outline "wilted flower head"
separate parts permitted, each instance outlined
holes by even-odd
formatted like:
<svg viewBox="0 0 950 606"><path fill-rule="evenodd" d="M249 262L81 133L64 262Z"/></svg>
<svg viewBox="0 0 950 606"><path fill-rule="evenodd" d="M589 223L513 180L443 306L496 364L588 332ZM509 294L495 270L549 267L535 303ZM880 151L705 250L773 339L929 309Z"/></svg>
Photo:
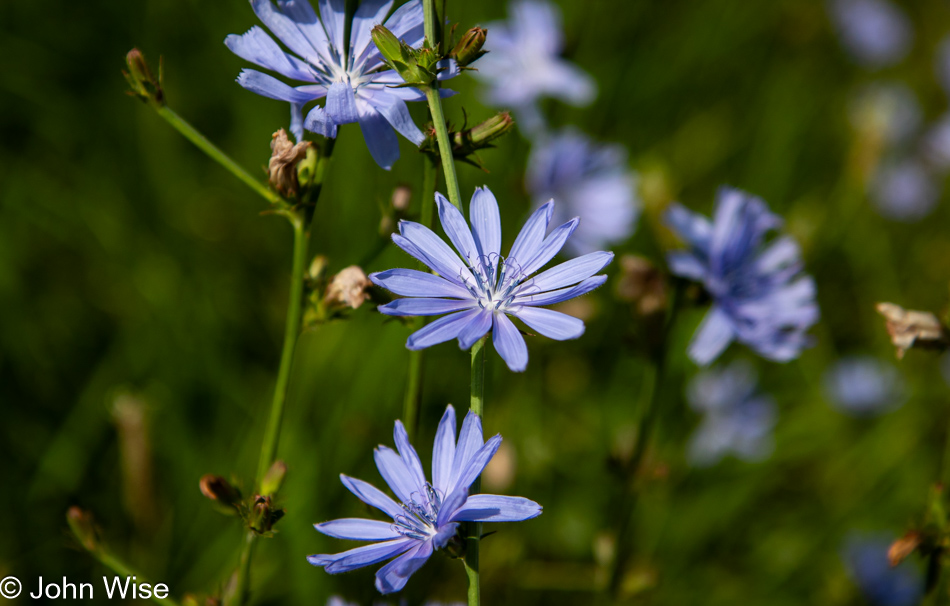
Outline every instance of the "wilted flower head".
<svg viewBox="0 0 950 606"><path fill-rule="evenodd" d="M946 350L950 345L950 333L935 315L929 312L913 310L906 310L897 304L882 302L876 305L877 311L885 318L887 331L891 338L893 344L897 349L897 358L902 359L908 349L915 348Z"/></svg>
<svg viewBox="0 0 950 606"><path fill-rule="evenodd" d="M935 182L924 166L912 159L907 159L900 162L882 167L870 184L870 196L876 210L883 216L890 219L907 222L917 221L928 215L934 208L939 198L940 193Z"/></svg>
<svg viewBox="0 0 950 606"><path fill-rule="evenodd" d="M325 302L329 304L357 310L369 297L367 290L372 284L359 266L354 265L345 268L333 277L325 293Z"/></svg>
<svg viewBox="0 0 950 606"><path fill-rule="evenodd" d="M559 56L564 47L560 15L557 8L545 0L516 0L509 5L510 20L487 25L489 33L484 49L490 52L479 60L476 76L488 86L486 94L488 103L515 110L521 126L531 132L537 132L544 123L536 103L543 97L554 97L575 106L588 105L596 97L596 85L589 75Z"/></svg>
<svg viewBox="0 0 950 606"><path fill-rule="evenodd" d="M398 452L381 445L374 454L378 470L399 501L398 503L369 483L341 474L342 483L361 500L385 513L392 521L349 518L336 520L314 525L318 531L335 538L371 542L371 544L337 554L308 556L308 561L332 574L345 572L395 558L376 572L376 587L383 594L401 590L411 575L425 563L435 550L442 549L455 534L460 522L500 522L523 521L540 515L542 509L538 504L525 498L483 494L469 495L470 487L494 455L502 441L499 434L484 442L480 418L472 412L467 413L456 444L456 416L451 404L441 419L436 434L432 458L432 483L427 481L418 455L410 443L405 428L396 420L394 438Z"/></svg>
<svg viewBox="0 0 950 606"><path fill-rule="evenodd" d="M407 341L408 349L420 349L457 338L461 349L468 349L490 330L495 348L512 371L522 371L527 367L528 353L525 341L508 316L515 317L540 334L558 340L577 339L585 330L583 321L559 312L541 308L583 295L603 284L607 276L593 276L613 259L611 252L595 252L565 262L531 277L557 254L577 227L580 219L574 218L545 235L555 209L553 199L531 214L505 258L501 256L501 226L498 204L490 190L485 187L476 189L470 204L471 229L460 211L439 193L436 197L441 224L455 251L429 229L418 223L401 221L393 242L439 275L407 269L397 269L371 274L370 279L377 285L405 297L378 308L384 314L400 316L431 316L448 314L412 334Z"/></svg>
<svg viewBox="0 0 950 606"><path fill-rule="evenodd" d="M576 129L566 129L558 133L540 138L533 148L529 160L525 184L537 207L551 199L558 200L554 221L560 222L577 215L583 220L566 246L577 255L592 252L623 241L633 233L641 205L636 193L637 177L626 165L626 150L620 145L598 145Z"/></svg>
<svg viewBox="0 0 950 606"><path fill-rule="evenodd" d="M712 465L729 453L746 460L760 460L770 454L773 448L771 433L776 421L776 406L770 397L756 394L756 374L751 365L743 361L737 361L722 369L703 371L693 378L687 388L687 398L692 409L703 415L703 420L691 439L689 447L689 458L697 465Z"/></svg>
<svg viewBox="0 0 950 606"><path fill-rule="evenodd" d="M289 78L306 84L293 88L271 76L255 70L244 69L238 77L239 84L254 93L291 103L291 131L298 140L303 139L303 128L331 138L336 136L338 126L358 122L371 155L382 168L389 169L399 156L399 148L394 129L418 146L426 139L412 120L404 102L425 100L424 94L415 88L392 88L404 83L401 77L385 65L371 37L372 26L383 22L392 5L392 0L366 0L357 7L351 26L345 23L345 0L320 0L320 19L307 0L251 0L252 7L257 16L292 53L285 52L261 27L255 26L243 35L230 34L224 42L231 51L248 61ZM421 45L424 37L423 7L420 0L413 0L397 8L384 24L397 37L413 47ZM303 106L326 96L325 107L315 106L303 118ZM457 70L449 63L439 77L452 76ZM347 26L351 28L349 49L343 49Z"/></svg>
<svg viewBox="0 0 950 606"><path fill-rule="evenodd" d="M891 365L869 356L855 356L840 360L826 372L823 379L826 395L837 408L850 414L861 416L879 414L898 408L903 403L905 396L905 385L899 372Z"/></svg>
<svg viewBox="0 0 950 606"><path fill-rule="evenodd" d="M708 365L735 339L747 345L766 358L786 362L797 357L810 340L806 332L820 317L815 297L815 284L811 277L801 273L803 267L799 247L790 236L782 236L766 244L766 233L781 227L781 219L770 212L762 200L739 190L724 187L719 190L712 222L674 203L667 212L666 219L671 228L690 244L690 250L669 252L667 258L672 273L701 282L712 297L713 305L689 345L688 354L697 364Z"/></svg>
<svg viewBox="0 0 950 606"><path fill-rule="evenodd" d="M897 567L891 567L888 557L888 550L892 541L887 535L864 535L853 533L845 542L842 552L842 558L849 575L869 602L874 606L912 606L918 604L923 595L924 584L921 573L909 563L904 563Z"/></svg>
<svg viewBox="0 0 950 606"><path fill-rule="evenodd" d="M913 29L910 21L900 8L888 0L830 0L830 13L844 47L857 62L871 69L881 68L898 62L908 54L913 41Z"/></svg>

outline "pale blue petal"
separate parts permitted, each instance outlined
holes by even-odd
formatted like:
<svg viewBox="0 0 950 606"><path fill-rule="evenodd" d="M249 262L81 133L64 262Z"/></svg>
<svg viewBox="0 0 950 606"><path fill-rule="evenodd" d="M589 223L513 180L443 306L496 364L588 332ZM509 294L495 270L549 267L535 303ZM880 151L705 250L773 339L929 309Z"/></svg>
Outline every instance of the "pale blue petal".
<svg viewBox="0 0 950 606"><path fill-rule="evenodd" d="M437 79L441 81L450 79L456 77L460 72L458 65L454 59L444 59L438 62L437 67L440 70L437 74Z"/></svg>
<svg viewBox="0 0 950 606"><path fill-rule="evenodd" d="M450 495L455 489L459 477L477 451L483 446L483 436L480 416L469 410L463 421L456 450L451 473L446 490L446 495Z"/></svg>
<svg viewBox="0 0 950 606"><path fill-rule="evenodd" d="M371 31L374 26L383 23L393 4L393 0L363 0L355 12L351 29L351 41L350 56L356 58L361 57L371 42Z"/></svg>
<svg viewBox="0 0 950 606"><path fill-rule="evenodd" d="M293 135L296 141L299 142L303 140L304 136L304 129L302 112L303 104L291 103L291 110L290 131Z"/></svg>
<svg viewBox="0 0 950 606"><path fill-rule="evenodd" d="M614 255L610 252L595 252L567 261L547 270L528 280L516 290L516 294L520 296L536 294L569 286L587 279L610 263Z"/></svg>
<svg viewBox="0 0 950 606"><path fill-rule="evenodd" d="M434 321L412 334L408 339L406 345L409 350L418 350L456 338L462 329L476 314L480 313L480 309L475 309L456 313L445 316Z"/></svg>
<svg viewBox="0 0 950 606"><path fill-rule="evenodd" d="M425 140L425 136L412 120L404 100L386 90L387 91L369 91L360 93L371 106L400 134L417 146L421 145Z"/></svg>
<svg viewBox="0 0 950 606"><path fill-rule="evenodd" d="M341 82L337 81L330 86L327 93L326 110L327 113L337 125L347 124L356 122L360 120L360 113L357 106L356 99L352 86L347 82Z"/></svg>
<svg viewBox="0 0 950 606"><path fill-rule="evenodd" d="M392 528L392 522L355 518L344 518L313 525L318 531L328 536L341 539L367 541L378 541L396 539L403 537Z"/></svg>
<svg viewBox="0 0 950 606"><path fill-rule="evenodd" d="M486 187L476 188L470 203L469 213L473 232L480 256L487 269L494 269L499 259L502 235L499 209L496 199L490 190Z"/></svg>
<svg viewBox="0 0 950 606"><path fill-rule="evenodd" d="M399 591L405 586L410 576L425 564L434 551L431 541L425 541L420 543L376 572L376 587L383 595Z"/></svg>
<svg viewBox="0 0 950 606"><path fill-rule="evenodd" d="M549 201L536 210L528 219L516 239L511 249L508 257L508 261L516 261L522 266L528 264L538 253L553 212L553 201Z"/></svg>
<svg viewBox="0 0 950 606"><path fill-rule="evenodd" d="M455 491L463 490L467 490L475 480L479 476L497 451L502 441L502 437L499 434L491 438L471 457L466 466L460 474L455 484Z"/></svg>
<svg viewBox="0 0 950 606"><path fill-rule="evenodd" d="M304 92L296 89L267 74L249 69L243 69L236 80L241 86L250 91L268 98L302 104L321 98L321 94Z"/></svg>
<svg viewBox="0 0 950 606"><path fill-rule="evenodd" d="M487 309L482 309L480 314L476 315L460 332L458 337L460 348L466 350L473 346L478 340L488 332L492 325L492 312Z"/></svg>
<svg viewBox="0 0 950 606"><path fill-rule="evenodd" d="M394 450L380 444L374 451L374 460L381 475L398 499L404 503L411 503L411 495L416 489L413 479L403 459Z"/></svg>
<svg viewBox="0 0 950 606"><path fill-rule="evenodd" d="M719 308L714 306L707 314L694 335L687 351L690 358L699 365L707 365L717 358L720 354L734 339L735 333L732 323L727 315Z"/></svg>
<svg viewBox="0 0 950 606"><path fill-rule="evenodd" d="M478 494L469 497L463 506L452 516L451 521L512 522L522 521L536 517L542 513L542 507L537 503L526 498L483 494Z"/></svg>
<svg viewBox="0 0 950 606"><path fill-rule="evenodd" d="M363 502L379 509L394 519L404 514L402 507L395 502L381 491L370 484L362 480L341 474L340 477L343 484L355 495Z"/></svg>
<svg viewBox="0 0 950 606"><path fill-rule="evenodd" d="M556 304L585 294L601 286L607 279L606 274L589 278L575 286L551 291L536 295L519 296L514 298L513 304L519 305L542 306Z"/></svg>
<svg viewBox="0 0 950 606"><path fill-rule="evenodd" d="M359 123L364 139L372 157L380 167L386 170L390 170L392 166L399 157L399 144L397 136L392 127L383 116L365 101L360 101L359 106Z"/></svg>
<svg viewBox="0 0 950 606"><path fill-rule="evenodd" d="M439 423L434 442L432 460L432 470L433 486L444 495L447 488L455 456L456 426L456 417L454 407L448 405L444 414Z"/></svg>
<svg viewBox="0 0 950 606"><path fill-rule="evenodd" d="M411 0L394 11L384 25L398 38L406 42L409 46L416 47L421 45L424 34L424 12L421 0Z"/></svg>
<svg viewBox="0 0 950 606"><path fill-rule="evenodd" d="M563 340L576 339L584 333L585 327L583 321L563 313L547 309L534 307L523 307L510 313L517 317L532 329L549 338L557 340Z"/></svg>
<svg viewBox="0 0 950 606"><path fill-rule="evenodd" d="M251 0L252 8L257 16L278 39L299 56L309 60L317 55L319 48L314 46L301 29L295 20L280 12L270 0Z"/></svg>
<svg viewBox="0 0 950 606"><path fill-rule="evenodd" d="M254 26L243 35L230 34L226 37L225 44L233 53L244 59L264 68L275 71L287 77L297 80L314 82L316 81L306 63L295 57L284 52L279 46L265 31L258 26Z"/></svg>
<svg viewBox="0 0 950 606"><path fill-rule="evenodd" d="M672 251L667 253L667 263L671 272L675 275L685 278L697 281L704 281L708 275L708 267L693 254L685 251Z"/></svg>
<svg viewBox="0 0 950 606"><path fill-rule="evenodd" d="M424 502L428 497L426 491L426 480L423 468L419 456L410 442L405 428L402 422L397 419L394 429L394 441L409 473L416 486L417 495L416 502Z"/></svg>
<svg viewBox="0 0 950 606"><path fill-rule="evenodd" d="M323 555L309 556L308 560L314 565L323 566L326 572L332 574L339 574L381 562L412 548L418 541L404 538L400 539L367 545L329 556Z"/></svg>
<svg viewBox="0 0 950 606"><path fill-rule="evenodd" d="M521 271L527 276L532 274L542 267L556 255L562 248L567 240L573 233L580 222L580 218L575 218L560 226L544 239L535 257L521 267Z"/></svg>
<svg viewBox="0 0 950 606"><path fill-rule="evenodd" d="M418 223L407 221L400 221L399 226L400 234L409 240L425 257L429 261L425 262L444 278L464 286L468 284L475 285L475 280L467 266L449 246L431 230Z"/></svg>
<svg viewBox="0 0 950 606"><path fill-rule="evenodd" d="M305 120L304 125L308 131L317 133L329 138L335 138L337 134L337 126L333 121L326 113L323 107L315 106L308 114Z"/></svg>
<svg viewBox="0 0 950 606"><path fill-rule="evenodd" d="M394 293L401 296L418 297L425 297L470 299L474 296L466 289L441 277L425 272L409 269L394 269L371 274L369 278L373 283Z"/></svg>
<svg viewBox="0 0 950 606"><path fill-rule="evenodd" d="M457 251L467 262L470 267L478 267L479 253L473 235L461 212L440 193L436 192L435 198L442 227Z"/></svg>
<svg viewBox="0 0 950 606"><path fill-rule="evenodd" d="M462 300L429 298L402 298L378 307L378 311L386 315L403 316L426 316L439 315L469 309L477 304L473 299Z"/></svg>
<svg viewBox="0 0 950 606"><path fill-rule="evenodd" d="M342 57L344 53L345 19L345 0L320 0L319 4L320 16L330 42L339 52Z"/></svg>
<svg viewBox="0 0 950 606"><path fill-rule="evenodd" d="M455 512L461 508L469 497L469 491L468 487L461 487L451 492L445 497L437 517L436 525L440 527L447 524L451 523Z"/></svg>
<svg viewBox="0 0 950 606"><path fill-rule="evenodd" d="M712 225L709 220L701 215L694 213L677 203L673 203L669 207L664 216L666 224L691 246L708 255L712 234Z"/></svg>
<svg viewBox="0 0 950 606"><path fill-rule="evenodd" d="M505 314L495 314L492 333L494 347L512 372L521 372L525 370L528 362L528 355L526 343L518 330Z"/></svg>

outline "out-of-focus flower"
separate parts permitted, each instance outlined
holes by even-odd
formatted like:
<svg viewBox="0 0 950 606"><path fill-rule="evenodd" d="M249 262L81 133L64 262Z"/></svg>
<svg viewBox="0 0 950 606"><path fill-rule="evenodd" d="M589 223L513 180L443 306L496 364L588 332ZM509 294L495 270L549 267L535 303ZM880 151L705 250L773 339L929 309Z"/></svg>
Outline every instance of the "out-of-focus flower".
<svg viewBox="0 0 950 606"><path fill-rule="evenodd" d="M907 222L917 221L928 215L935 207L940 193L932 178L923 166L913 159L906 159L900 162L882 167L872 181L869 194L876 209L883 216L890 219Z"/></svg>
<svg viewBox="0 0 950 606"><path fill-rule="evenodd" d="M950 344L950 334L937 317L930 312L907 310L893 303L882 302L877 304L876 309L886 319L886 327L893 343L897 349L897 358L902 359L907 350L915 347L929 349L946 350Z"/></svg>
<svg viewBox="0 0 950 606"><path fill-rule="evenodd" d="M348 602L339 596L332 596L327 600L326 606L360 606L356 603L352 602Z"/></svg>
<svg viewBox="0 0 950 606"><path fill-rule="evenodd" d="M900 8L888 0L830 0L829 10L843 45L854 60L870 69L876 69L897 63L907 55L913 43L913 28L909 19Z"/></svg>
<svg viewBox="0 0 950 606"><path fill-rule="evenodd" d="M619 145L604 145L596 144L577 130L569 128L550 136L541 137L532 149L526 177L526 185L537 208L552 198L558 201L554 219L558 223L574 216L581 217L581 222L566 247L576 254L589 253L623 241L633 233L641 205L636 193L637 177L627 166L625 149Z"/></svg>
<svg viewBox="0 0 950 606"><path fill-rule="evenodd" d="M886 535L862 535L854 533L846 539L842 552L842 557L849 575L870 603L876 606L910 606L918 604L923 594L923 579L918 570L908 563L895 567L891 566L888 557L888 552L891 541Z"/></svg>
<svg viewBox="0 0 950 606"><path fill-rule="evenodd" d="M557 8L545 0L519 0L509 5L509 21L488 24L487 28L490 33L484 47L489 53L479 60L476 76L487 85L486 96L488 102L493 105L514 109L521 126L529 132L538 132L545 123L536 103L543 97L552 97L576 106L588 105L596 97L596 85L589 75L560 57L563 46L561 18Z"/></svg>
<svg viewBox="0 0 950 606"><path fill-rule="evenodd" d="M324 298L326 304L332 307L336 306L357 309L369 298L367 290L372 284L359 266L354 265L345 268L335 275L332 279L326 290Z"/></svg>
<svg viewBox="0 0 950 606"><path fill-rule="evenodd" d="M857 131L871 134L885 145L894 145L907 141L917 130L921 123L921 110L914 92L903 83L891 82L874 82L862 88L850 104L849 115L852 126Z"/></svg>
<svg viewBox="0 0 950 606"><path fill-rule="evenodd" d="M254 0L250 2L257 16L293 54L284 52L270 36L256 25L243 35L230 34L224 42L230 50L244 59L293 80L305 82L302 86L292 87L269 75L250 69L243 70L237 80L241 86L260 95L291 103L291 131L298 141L302 139L304 128L330 138L336 137L338 125L358 122L371 155L382 168L389 169L399 156L399 148L394 129L418 146L426 138L411 120L405 101L425 101L425 94L418 89L398 86L405 83L398 74L386 66L370 35L373 26L383 22L392 5L390 0L370 0L362 2L356 11L350 26L350 44L348 49L343 49L346 30L344 1L340 0L322 0L320 4L321 20L307 0ZM414 47L421 45L424 37L423 7L420 0L414 0L399 7L385 22L386 27L399 39ZM314 106L304 119L303 106L326 97L325 107ZM445 63L439 78L449 77L457 73L453 63Z"/></svg>
<svg viewBox="0 0 950 606"><path fill-rule="evenodd" d="M905 384L899 372L893 366L870 356L856 356L840 360L826 372L823 379L826 395L835 406L844 412L858 416L866 416L879 414L893 410L901 406L905 398Z"/></svg>
<svg viewBox="0 0 950 606"><path fill-rule="evenodd" d="M734 340L740 341L768 359L786 361L796 358L812 339L805 333L818 319L820 314L815 298L815 284L811 277L801 272L803 266L798 245L790 236L782 236L767 244L764 239L767 233L782 226L781 219L770 212L762 200L739 190L722 187L718 193L713 222L674 203L667 212L666 219L671 228L690 244L690 250L669 252L667 259L673 274L701 282L715 301L690 343L687 354L699 365L708 365Z"/></svg>
<svg viewBox="0 0 950 606"><path fill-rule="evenodd" d="M437 428L432 459L432 483L427 481L418 455L410 443L404 426L397 419L393 436L398 452L380 445L374 454L378 470L400 502L396 501L366 482L341 474L342 483L365 503L379 509L390 517L391 521L360 519L340 519L314 525L318 531L335 538L373 542L368 545L337 554L308 556L308 561L332 574L345 572L395 558L376 573L376 588L385 594L401 590L411 575L425 563L435 550L443 548L456 533L459 522L507 522L528 520L541 514L542 506L525 498L483 494L469 495L470 487L494 455L501 443L501 435L496 435L484 443L480 418L472 412L467 413L456 444L456 418L454 408L449 405Z"/></svg>
<svg viewBox="0 0 950 606"><path fill-rule="evenodd" d="M560 251L579 223L579 218L571 219L545 236L555 208L552 200L531 214L506 257L501 257L501 221L497 202L489 188L476 188L470 206L471 229L460 211L440 194L435 196L442 227L458 254L431 230L415 222L401 221L393 242L439 275L408 269L394 269L369 275L373 283L403 297L378 308L383 314L399 316L431 316L447 314L409 336L406 347L416 350L457 338L461 349L467 349L491 330L495 348L513 372L525 371L528 360L527 346L519 331L507 316L516 317L538 333L556 340L575 339L583 334L585 327L582 320L541 307L565 301L587 293L604 283L606 275L594 276L614 258L611 252L594 252L560 264L532 277Z"/></svg>
<svg viewBox="0 0 950 606"><path fill-rule="evenodd" d="M704 466L714 464L729 453L745 460L761 460L770 454L773 447L771 433L776 421L776 406L770 397L755 394L757 380L755 371L748 362L738 361L722 369L702 371L690 383L687 390L687 398L692 409L703 415L703 421L690 440L689 457L694 464Z"/></svg>
<svg viewBox="0 0 950 606"><path fill-rule="evenodd" d="M922 147L922 152L928 167L936 173L943 174L950 170L950 113L944 115L928 127L923 136Z"/></svg>

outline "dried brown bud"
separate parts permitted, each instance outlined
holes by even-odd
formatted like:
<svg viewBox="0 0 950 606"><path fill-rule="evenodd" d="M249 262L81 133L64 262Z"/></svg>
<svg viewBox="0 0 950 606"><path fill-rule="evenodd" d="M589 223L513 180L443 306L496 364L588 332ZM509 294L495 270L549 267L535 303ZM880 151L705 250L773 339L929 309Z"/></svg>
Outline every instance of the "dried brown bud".
<svg viewBox="0 0 950 606"><path fill-rule="evenodd" d="M241 494L239 490L222 477L211 474L206 474L199 480L199 487L203 495L209 499L227 507L240 507Z"/></svg>
<svg viewBox="0 0 950 606"><path fill-rule="evenodd" d="M357 309L367 300L368 296L367 290L372 284L360 267L354 265L343 269L334 276L326 290L324 300L330 307L348 307L352 309Z"/></svg>
<svg viewBox="0 0 950 606"><path fill-rule="evenodd" d="M163 93L161 67L159 71L159 77L156 79L140 49L134 48L126 54L126 62L129 72L122 71L131 89L128 94L139 97L142 101L160 107L166 104Z"/></svg>
<svg viewBox="0 0 950 606"><path fill-rule="evenodd" d="M302 141L296 144L292 143L284 129L280 129L273 134L271 144L272 154L268 164L268 177L271 187L285 198L292 198L298 195L300 186L298 179L297 164L307 156L307 152L311 145L309 141Z"/></svg>
<svg viewBox="0 0 950 606"><path fill-rule="evenodd" d="M91 513L76 506L71 506L67 512L67 522L73 534L80 542L85 549L91 552L95 551L100 547L98 530L96 527L94 519Z"/></svg>
<svg viewBox="0 0 950 606"><path fill-rule="evenodd" d="M903 536L892 543L888 550L888 558L891 566L896 567L919 547L923 541L922 535L916 531L910 531Z"/></svg>
<svg viewBox="0 0 950 606"><path fill-rule="evenodd" d="M402 185L398 185L393 191L391 199L391 203L394 210L401 213L408 210L411 200L412 191L408 186Z"/></svg>
<svg viewBox="0 0 950 606"><path fill-rule="evenodd" d="M667 288L663 274L649 261L642 257L631 255L625 255L620 259L621 271L621 277L617 285L617 293L621 299L636 305L636 310L640 315L647 316L660 312L666 307L667 299Z"/></svg>
<svg viewBox="0 0 950 606"><path fill-rule="evenodd" d="M893 343L897 349L897 356L900 360L908 350L914 347L918 348L944 350L950 345L950 334L935 315L929 312L907 310L895 304L883 302L877 304L876 309L886 319L886 327Z"/></svg>

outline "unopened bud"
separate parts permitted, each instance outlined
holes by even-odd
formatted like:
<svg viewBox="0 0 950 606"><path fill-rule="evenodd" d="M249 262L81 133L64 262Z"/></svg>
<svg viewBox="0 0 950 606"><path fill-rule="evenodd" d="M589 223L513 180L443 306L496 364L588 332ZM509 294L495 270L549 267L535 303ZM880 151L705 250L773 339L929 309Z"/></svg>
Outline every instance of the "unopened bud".
<svg viewBox="0 0 950 606"><path fill-rule="evenodd" d="M322 279L326 271L328 264L328 259L322 255L316 255L313 259L308 270L308 277L314 281L318 281Z"/></svg>
<svg viewBox="0 0 950 606"><path fill-rule="evenodd" d="M278 492L282 484L287 472L287 465L282 461L279 460L274 462L262 480L261 485L261 491L264 496L272 496Z"/></svg>
<svg viewBox="0 0 950 606"><path fill-rule="evenodd" d="M502 112L470 128L450 133L453 156L458 160L483 168L481 161L475 154L480 150L495 147L492 142L514 130L514 121L509 112ZM427 138L421 147L422 151L431 155L439 154L436 131L430 124L427 134Z"/></svg>
<svg viewBox="0 0 950 606"><path fill-rule="evenodd" d="M423 48L417 49L411 47L403 41L399 40L392 32L382 25L376 25L371 32L371 36L386 64L400 75L406 83L399 86L427 86L435 80L438 69L437 65L440 58L436 52L425 42Z"/></svg>
<svg viewBox="0 0 950 606"><path fill-rule="evenodd" d="M93 552L99 549L100 545L99 540L99 534L93 517L91 513L76 506L71 506L67 512L67 522L72 532L86 550Z"/></svg>
<svg viewBox="0 0 950 606"><path fill-rule="evenodd" d="M473 27L464 34L460 40L449 54L449 57L454 58L459 68L464 68L488 52L482 49L486 40L487 30L477 27Z"/></svg>
<svg viewBox="0 0 950 606"><path fill-rule="evenodd" d="M347 307L353 309L359 308L368 298L367 290L372 284L360 267L354 265L343 269L333 277L325 293L324 300L329 307Z"/></svg>
<svg viewBox="0 0 950 606"><path fill-rule="evenodd" d="M265 534L270 532L275 524L283 517L285 513L283 509L276 509L270 496L263 496L259 495L255 498L248 522L250 529L259 534Z"/></svg>
<svg viewBox="0 0 950 606"><path fill-rule="evenodd" d="M308 150L312 147L310 142L302 141L296 144L292 143L284 129L280 129L273 134L271 144L272 154L268 164L268 179L272 188L285 198L296 198L300 191L300 184L298 176L298 165L308 156Z"/></svg>
<svg viewBox="0 0 950 606"><path fill-rule="evenodd" d="M222 506L227 510L240 508L241 494L239 490L222 477L211 474L206 474L199 480L199 487L203 495L207 498Z"/></svg>
<svg viewBox="0 0 950 606"><path fill-rule="evenodd" d="M152 103L158 106L164 106L165 102L162 86L161 68L159 72L159 78L156 79L147 62L142 52L135 47L126 54L126 62L129 71L122 71L131 89L130 94L139 97L142 101Z"/></svg>
<svg viewBox="0 0 950 606"><path fill-rule="evenodd" d="M393 189L391 200L392 208L397 212L402 213L408 210L411 200L412 191L408 186L400 185Z"/></svg>
<svg viewBox="0 0 950 606"><path fill-rule="evenodd" d="M936 316L929 312L906 310L895 304L883 302L877 304L876 309L886 319L886 327L893 344L897 349L897 357L901 360L908 349L915 348L945 350L950 344L950 334Z"/></svg>
<svg viewBox="0 0 950 606"><path fill-rule="evenodd" d="M919 547L923 541L923 537L918 531L910 531L903 536L892 543L888 550L888 559L892 567L896 567Z"/></svg>
<svg viewBox="0 0 950 606"><path fill-rule="evenodd" d="M617 293L619 298L635 305L637 313L642 316L647 316L660 312L666 307L667 297L666 284L662 273L649 261L645 258L633 255L625 255L620 259L621 271L621 277L617 285Z"/></svg>

